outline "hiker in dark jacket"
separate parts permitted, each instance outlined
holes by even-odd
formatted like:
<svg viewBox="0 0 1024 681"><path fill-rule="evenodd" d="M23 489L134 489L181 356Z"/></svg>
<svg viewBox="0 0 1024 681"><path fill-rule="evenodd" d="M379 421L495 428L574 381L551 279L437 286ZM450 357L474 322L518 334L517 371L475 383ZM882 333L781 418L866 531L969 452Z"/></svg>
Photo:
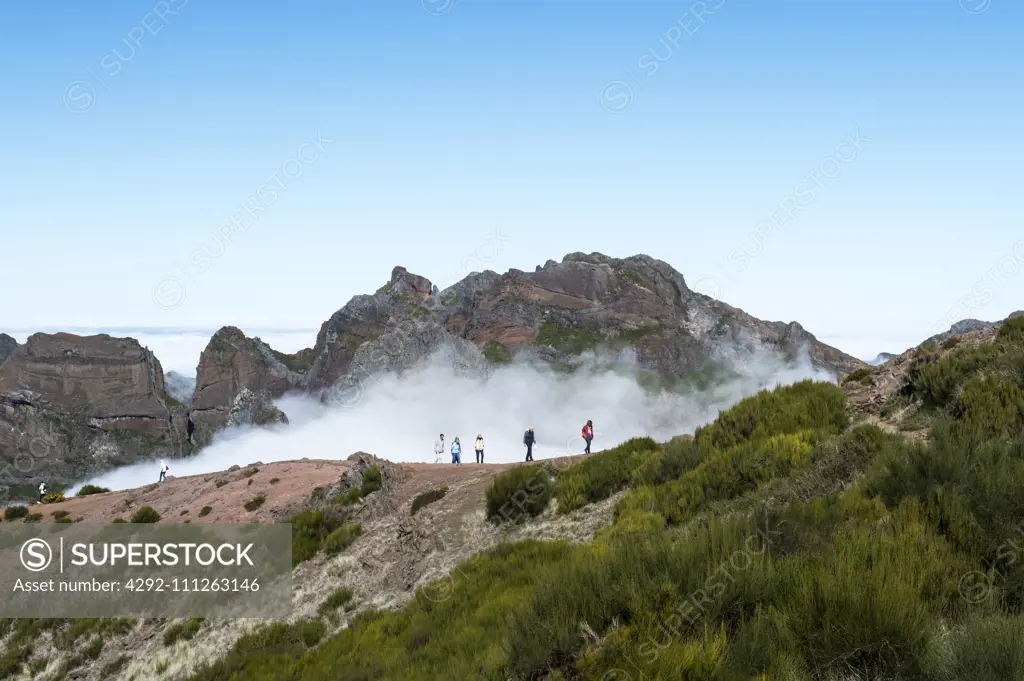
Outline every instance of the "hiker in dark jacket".
<svg viewBox="0 0 1024 681"><path fill-rule="evenodd" d="M527 448L525 460L528 462L533 461L532 448L535 441L535 435L534 430L531 426L524 434L523 443Z"/></svg>

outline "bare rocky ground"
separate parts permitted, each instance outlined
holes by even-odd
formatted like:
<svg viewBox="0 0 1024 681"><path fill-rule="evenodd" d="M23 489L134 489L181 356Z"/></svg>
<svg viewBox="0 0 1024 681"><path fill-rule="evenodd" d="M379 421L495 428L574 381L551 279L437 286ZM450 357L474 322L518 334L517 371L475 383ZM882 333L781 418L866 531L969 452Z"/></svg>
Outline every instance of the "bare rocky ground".
<svg viewBox="0 0 1024 681"><path fill-rule="evenodd" d="M74 521L105 524L117 518L129 519L135 510L148 505L161 514L161 523L193 522L197 523L284 522L294 513L309 507L316 488L329 489L346 486L342 479L376 464L382 472L382 489L366 497L352 512L363 533L348 549L331 559L322 554L298 566L293 573L293 612L289 620L320 618L318 607L341 586L353 590L355 608L326 618L330 631L346 626L351 617L366 609L384 610L400 607L423 585L428 597L443 601L459 577L458 564L504 540L540 539L579 542L589 540L598 529L609 522L618 496L561 517L553 507L527 522L496 525L485 518L485 491L494 475L517 464L393 464L359 452L345 461L306 460L252 465L219 473L181 478L168 477L165 483L31 507L29 512L42 512L45 522L54 522L53 514L65 510ZM111 679L184 679L205 662L221 657L238 637L267 622L260 620L206 620L195 638L165 647L163 634L180 621L139 620L128 634L109 636L99 658L72 669L67 678L95 681ZM49 661L44 670L23 679L48 680L75 651L57 649L47 632L35 644L31 660ZM446 496L411 515L411 505L417 494L447 486ZM124 656L129 660L118 673L102 675L104 667ZM267 499L256 511L246 512L243 504L259 493ZM546 461L559 468L579 460L577 456ZM205 517L198 517L205 505L213 508Z"/></svg>

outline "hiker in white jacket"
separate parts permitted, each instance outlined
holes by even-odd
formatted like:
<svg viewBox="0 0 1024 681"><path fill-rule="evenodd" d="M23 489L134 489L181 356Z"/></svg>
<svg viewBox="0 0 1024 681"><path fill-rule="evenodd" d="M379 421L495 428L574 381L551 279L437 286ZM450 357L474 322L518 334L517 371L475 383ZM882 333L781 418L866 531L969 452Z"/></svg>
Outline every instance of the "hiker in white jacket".
<svg viewBox="0 0 1024 681"><path fill-rule="evenodd" d="M477 434L474 444L474 448L476 456L476 463L484 463L484 441L481 434Z"/></svg>
<svg viewBox="0 0 1024 681"><path fill-rule="evenodd" d="M161 464L159 476L159 482L164 482L166 474L169 468L165 462L161 460Z"/></svg>
<svg viewBox="0 0 1024 681"><path fill-rule="evenodd" d="M41 482L38 488L39 496L39 501L41 504L46 495L46 487L44 482Z"/></svg>
<svg viewBox="0 0 1024 681"><path fill-rule="evenodd" d="M438 440L435 444L434 448L435 458L435 463L439 464L443 455L444 455L445 451L444 435L441 433Z"/></svg>

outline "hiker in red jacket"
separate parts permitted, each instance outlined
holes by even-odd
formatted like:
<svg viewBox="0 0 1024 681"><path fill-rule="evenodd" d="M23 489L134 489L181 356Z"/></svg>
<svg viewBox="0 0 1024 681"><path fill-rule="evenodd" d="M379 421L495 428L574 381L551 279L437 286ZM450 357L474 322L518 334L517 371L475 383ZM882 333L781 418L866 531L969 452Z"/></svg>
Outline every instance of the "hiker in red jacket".
<svg viewBox="0 0 1024 681"><path fill-rule="evenodd" d="M588 420L582 429L582 436L586 443L585 454L591 454L590 448L593 437L593 427L592 420Z"/></svg>

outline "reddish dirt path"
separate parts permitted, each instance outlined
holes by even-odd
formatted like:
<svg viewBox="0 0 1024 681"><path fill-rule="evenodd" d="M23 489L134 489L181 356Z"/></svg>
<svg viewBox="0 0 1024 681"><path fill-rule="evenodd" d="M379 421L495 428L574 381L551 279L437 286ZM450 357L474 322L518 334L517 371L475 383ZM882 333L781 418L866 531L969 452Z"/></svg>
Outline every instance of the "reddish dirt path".
<svg viewBox="0 0 1024 681"><path fill-rule="evenodd" d="M55 522L53 514L63 511L74 521L93 523L107 523L117 518L128 520L135 511L144 506L151 506L161 515L162 522L226 523L249 522L283 522L309 499L314 489L335 484L352 465L348 460L301 460L252 465L235 470L183 477L168 476L165 482L134 489L73 498L58 504L36 504L29 507L30 513L41 512L44 522ZM465 463L461 465L416 463L392 464L401 478L390 503L400 506L410 502L419 493L445 485L464 487L466 492L483 493L492 477L524 462L488 464ZM561 467L580 460L582 455L537 460ZM258 494L263 494L266 500L261 507L251 512L245 510L244 504ZM201 518L199 513L207 505L213 510Z"/></svg>

